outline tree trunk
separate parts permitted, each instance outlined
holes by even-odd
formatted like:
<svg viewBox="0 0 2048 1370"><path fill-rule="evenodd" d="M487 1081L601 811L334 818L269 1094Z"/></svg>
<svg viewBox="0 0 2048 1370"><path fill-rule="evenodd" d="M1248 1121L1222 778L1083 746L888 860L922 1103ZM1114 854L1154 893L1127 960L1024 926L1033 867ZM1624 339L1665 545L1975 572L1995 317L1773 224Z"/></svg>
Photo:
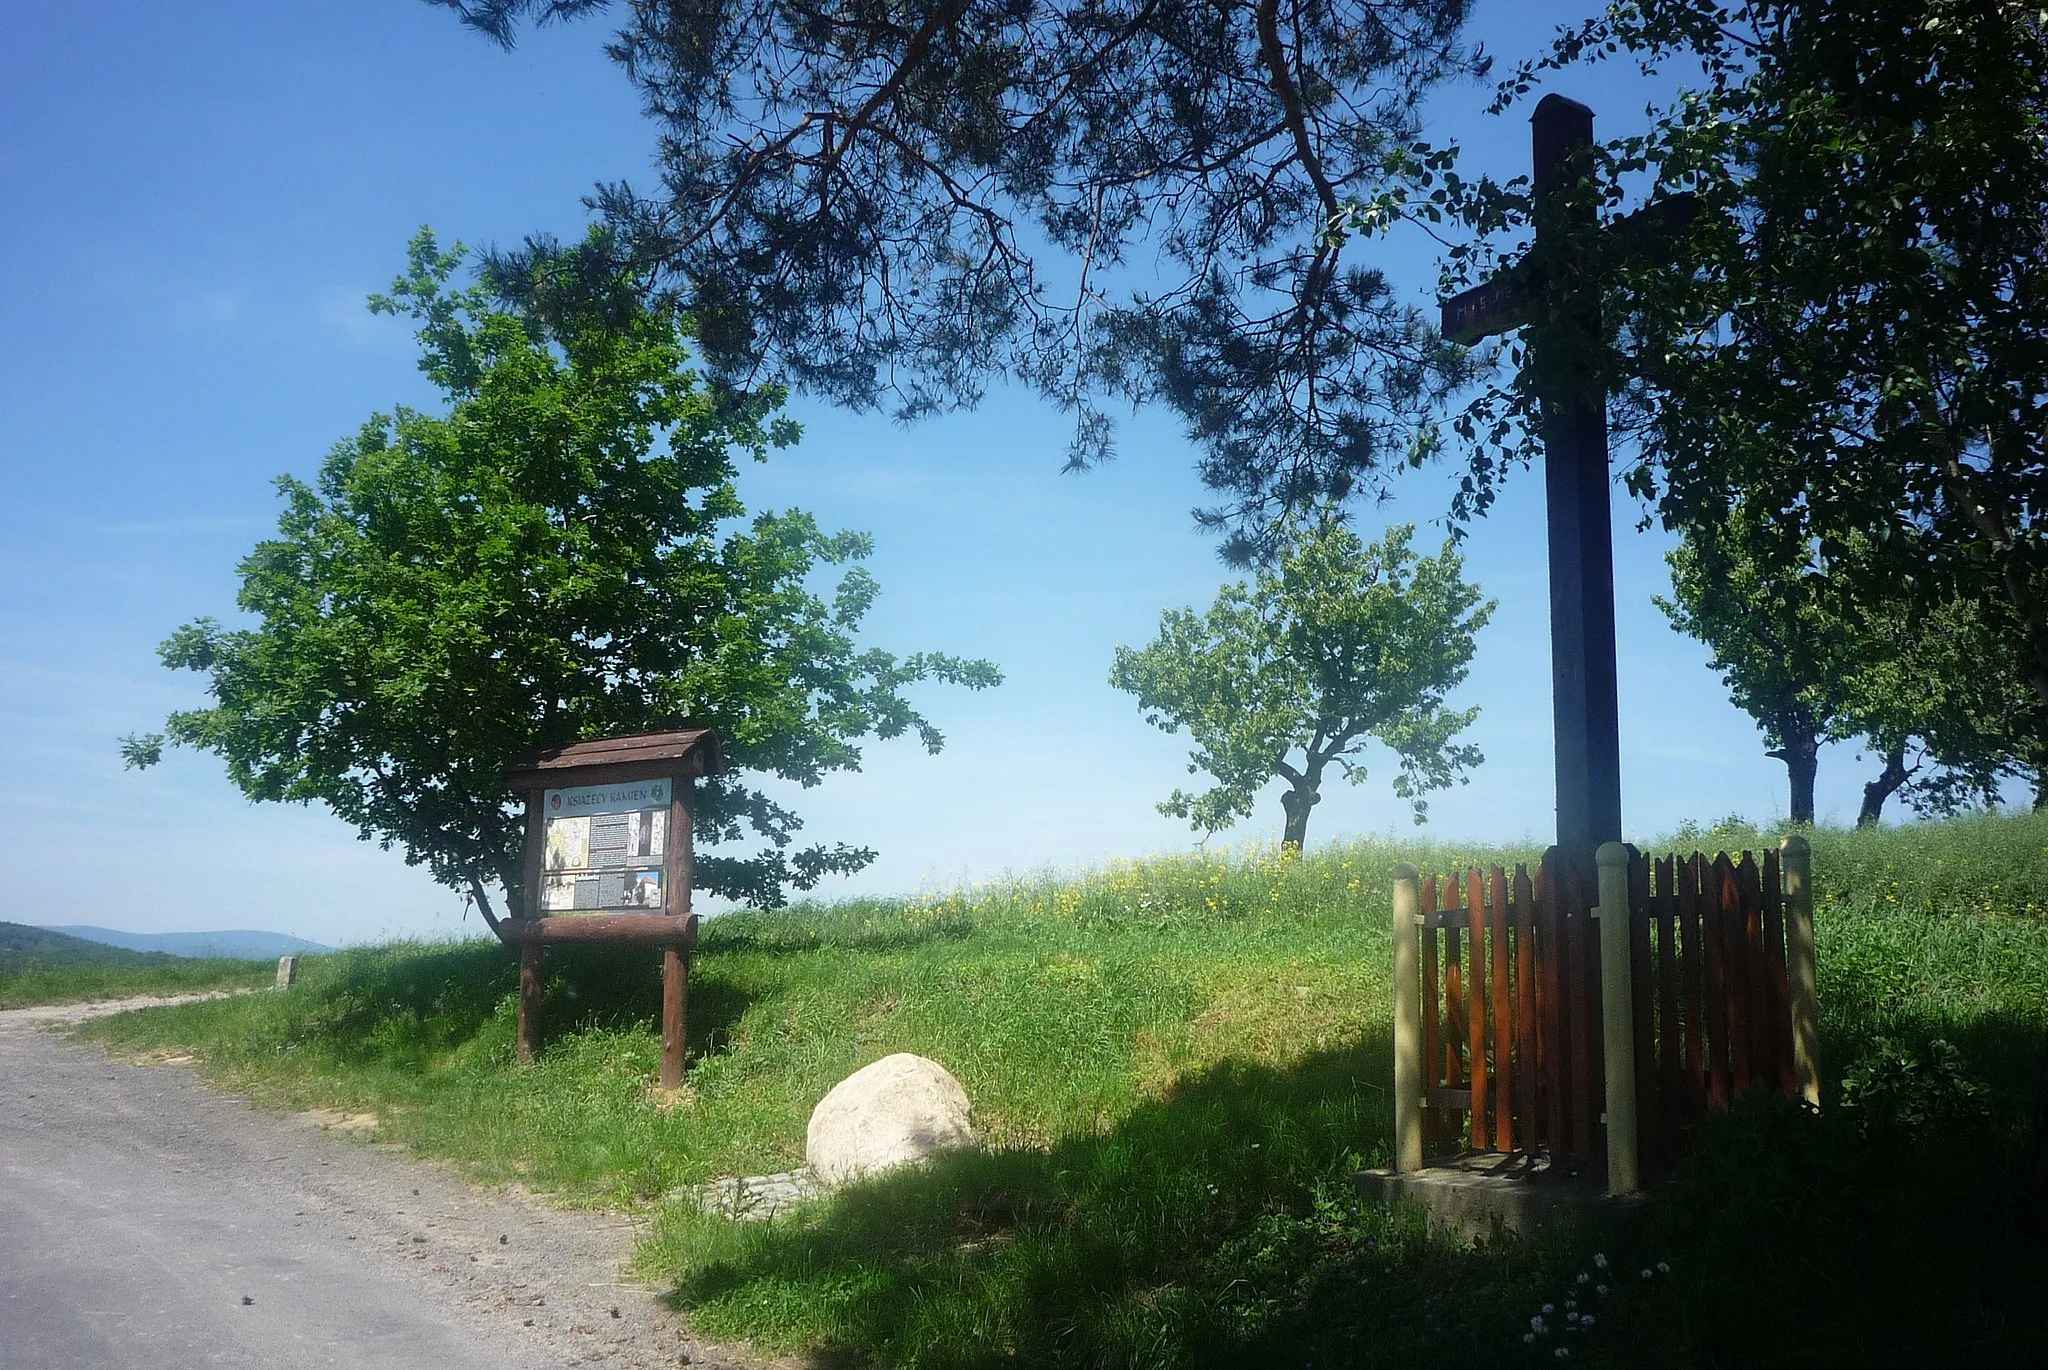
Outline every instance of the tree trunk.
<svg viewBox="0 0 2048 1370"><path fill-rule="evenodd" d="M502 942L509 944L508 936L499 919L493 914L484 885L480 879L472 875L469 880L471 899L494 935Z"/></svg>
<svg viewBox="0 0 2048 1370"><path fill-rule="evenodd" d="M1282 838L1283 850L1291 847L1298 853L1304 847L1307 822L1311 809L1320 802L1320 782L1329 757L1320 758L1312 749L1302 772L1298 773L1288 770L1286 774L1292 785L1281 795L1285 820Z"/></svg>
<svg viewBox="0 0 2048 1370"><path fill-rule="evenodd" d="M1858 828L1875 827L1879 821L1882 809L1887 799L1899 789L1911 775L1911 769L1904 764L1904 746L1891 748L1886 754L1884 768L1878 777L1864 786L1861 807L1857 821Z"/></svg>
<svg viewBox="0 0 2048 1370"><path fill-rule="evenodd" d="M1818 757L1818 740L1812 723L1801 714L1783 714L1772 721L1783 742L1780 747L1766 754L1782 761L1787 766L1789 785L1790 822L1811 827L1815 820L1815 787Z"/></svg>

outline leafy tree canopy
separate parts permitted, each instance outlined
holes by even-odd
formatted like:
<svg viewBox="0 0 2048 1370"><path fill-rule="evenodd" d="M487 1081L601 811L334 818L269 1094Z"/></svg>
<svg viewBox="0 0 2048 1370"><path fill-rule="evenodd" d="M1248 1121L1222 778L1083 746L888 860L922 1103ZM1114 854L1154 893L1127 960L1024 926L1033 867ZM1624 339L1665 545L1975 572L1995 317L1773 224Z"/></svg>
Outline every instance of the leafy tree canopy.
<svg viewBox="0 0 2048 1370"><path fill-rule="evenodd" d="M1755 719L1775 757L1785 762L1789 776L1791 821L1810 824L1814 821L1814 788L1820 744L1839 739L1845 710L1840 687L1849 669L1850 631L1842 619L1830 613L1833 595L1824 578L1774 563L1773 524L1747 505L1736 504L1722 524L1700 527L1668 557L1673 580L1673 597L1656 601L1677 629L1707 644L1713 653L1709 666L1720 672L1734 704Z"/></svg>
<svg viewBox="0 0 2048 1370"><path fill-rule="evenodd" d="M505 308L482 286L451 286L463 249L443 252L425 230L411 243L409 271L371 309L416 320L422 369L447 398L448 412L377 415L328 455L315 484L283 476L280 527L242 562L239 601L249 627L197 619L162 644L165 664L205 675L211 704L169 717L168 740L219 754L236 784L253 799L321 803L474 901L496 927L486 887L496 884L517 904L522 823L502 778L509 758L527 747L697 723L718 729L733 773L698 784L696 886L767 906L829 873L859 870L875 853L843 843L793 847L801 819L758 787L763 775L811 786L833 771L858 768L861 739L914 732L935 752L943 739L903 692L922 679L983 688L1000 680L992 665L928 652L903 658L857 645L855 634L879 587L858 563L871 549L864 534L827 534L804 512L746 514L735 488L737 455L759 458L797 438L772 389L748 395L702 384L689 368L689 319L672 307L646 305L630 279L581 271L605 252L601 235L575 258L533 257L521 307ZM150 764L166 738L127 738L130 762ZM811 588L823 566L845 567L828 596Z"/></svg>
<svg viewBox="0 0 2048 1370"><path fill-rule="evenodd" d="M1163 614L1158 639L1142 649L1117 648L1110 683L1135 695L1148 723L1167 731L1187 730L1196 745L1188 771L1207 773L1216 783L1200 795L1177 790L1159 809L1208 834L1250 815L1258 791L1277 776L1285 781L1283 843L1300 847L1327 768L1335 763L1354 785L1367 777L1357 758L1373 740L1395 752L1399 769L1392 786L1423 822L1428 792L1446 787L1483 759L1477 748L1452 741L1477 717L1477 709L1449 710L1444 697L1465 678L1478 633L1495 606L1462 578L1462 561L1449 545L1430 558L1412 551L1413 525L1395 527L1368 547L1345 525L1332 519L1289 539L1276 567L1258 570L1253 581L1226 586L1206 614L1180 608Z"/></svg>
<svg viewBox="0 0 2048 1370"><path fill-rule="evenodd" d="M839 3L835 0L630 4L609 47L661 130L659 189L603 186L594 198L627 255L657 270L699 321L705 357L727 375L768 372L845 403L915 416L976 400L987 375L1013 374L1078 415L1073 465L1109 455L1108 397L1170 403L1204 450L1200 474L1223 499L1203 517L1238 530L1226 552L1260 551L1266 515L1346 493L1412 452L1421 418L1466 376L1460 355L1355 249L1386 187L1436 175L1410 152L1419 99L1433 84L1486 66L1457 42L1469 0L1092 0ZM523 24L565 20L606 8L605 0L434 0L507 46ZM502 263L523 280L523 253Z"/></svg>
<svg viewBox="0 0 2048 1370"><path fill-rule="evenodd" d="M2048 726L2048 236L2048 33L2038 7L1984 0L1620 0L1503 86L1505 105L1546 72L1569 74L1621 54L1685 84L1644 135L1606 143L1587 168L1589 191L1609 212L1600 240L1573 244L1605 309L1602 368L1616 397L1617 428L1635 443L1627 480L1667 524L1697 544L1738 505L1797 552L1770 560L1793 574L1824 573L1851 618L1922 624L1951 611L1972 619L1983 655L1952 667L1998 680L1992 694L2031 701L2019 709L1970 706L2011 760L2038 773ZM1529 459L1538 376L1526 370L1481 394L1458 424L1474 450L1465 506L1482 507L1503 470ZM1527 228L1532 207L1523 185L1462 187L1451 213L1495 236ZM1685 192L1701 210L1661 237L1615 231L1618 215L1643 188L1651 205ZM1486 264L1484 244L1453 261L1454 271ZM1967 697L1977 685L1957 677L1936 693Z"/></svg>
<svg viewBox="0 0 2048 1370"><path fill-rule="evenodd" d="M1903 595L1882 606L1846 595L1840 567L1820 563L1809 544L1783 536L1785 524L1770 510L1737 500L1718 522L1697 516L1688 521L1686 540L1670 555L1673 597L1657 601L1678 629L1708 644L1733 702L1755 719L1771 750L1788 767L1791 821L1812 823L1819 747L1825 742L1866 740L1885 763L1881 774L1866 785L1860 822L1875 823L1886 800L1899 792L1922 813L1949 813L1993 791L2010 760L2003 750L1996 675L1971 665L1987 648L1980 618L1967 601L1924 607ZM1868 535L1848 540L1852 554L1868 550Z"/></svg>

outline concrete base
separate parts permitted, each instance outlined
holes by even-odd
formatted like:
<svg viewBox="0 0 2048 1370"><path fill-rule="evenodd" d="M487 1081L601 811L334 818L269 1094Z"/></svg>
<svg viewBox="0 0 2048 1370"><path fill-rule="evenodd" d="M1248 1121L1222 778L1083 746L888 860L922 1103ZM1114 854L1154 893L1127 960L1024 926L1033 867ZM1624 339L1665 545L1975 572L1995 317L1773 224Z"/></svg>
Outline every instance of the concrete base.
<svg viewBox="0 0 2048 1370"><path fill-rule="evenodd" d="M1353 1178L1363 1195L1389 1204L1414 1203L1427 1210L1431 1225L1475 1238L1490 1235L1497 1227L1526 1234L1550 1218L1625 1211L1641 1201L1641 1193L1610 1197L1598 1180L1553 1173L1545 1160L1520 1154L1472 1153L1430 1161L1419 1171L1401 1173L1383 1170L1362 1171Z"/></svg>

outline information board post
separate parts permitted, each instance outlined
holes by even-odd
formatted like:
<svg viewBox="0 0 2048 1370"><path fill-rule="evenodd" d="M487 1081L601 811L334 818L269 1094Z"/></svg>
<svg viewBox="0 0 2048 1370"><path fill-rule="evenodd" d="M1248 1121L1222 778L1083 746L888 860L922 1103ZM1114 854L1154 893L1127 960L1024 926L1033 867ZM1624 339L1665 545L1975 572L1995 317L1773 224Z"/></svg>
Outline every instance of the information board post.
<svg viewBox="0 0 2048 1370"><path fill-rule="evenodd" d="M517 1059L520 1065L530 1065L538 1049L539 1024L542 989L542 944L537 938L522 942L520 949L517 1049Z"/></svg>
<svg viewBox="0 0 2048 1370"><path fill-rule="evenodd" d="M663 1005L660 1086L665 1091L679 1090L683 1081L688 994L689 950L670 945L663 949ZM677 782L671 801L666 857L668 882L681 899L680 914L694 927L694 916L690 910L691 872L693 856L693 832L687 801L689 781Z"/></svg>
<svg viewBox="0 0 2048 1370"><path fill-rule="evenodd" d="M521 946L518 1059L529 1062L540 1047L544 947L550 942L603 942L660 947L663 953L662 1089L680 1089L684 1074L689 967L698 923L691 909L691 792L694 779L724 770L717 737L708 730L694 729L596 740L526 753L508 772L508 783L526 796L524 883L518 915L506 923L507 935Z"/></svg>
<svg viewBox="0 0 2048 1370"><path fill-rule="evenodd" d="M679 1089L683 1081L684 1067L688 967L687 954L672 946L663 950L663 990L662 1053L660 1071L660 1088L672 1091Z"/></svg>

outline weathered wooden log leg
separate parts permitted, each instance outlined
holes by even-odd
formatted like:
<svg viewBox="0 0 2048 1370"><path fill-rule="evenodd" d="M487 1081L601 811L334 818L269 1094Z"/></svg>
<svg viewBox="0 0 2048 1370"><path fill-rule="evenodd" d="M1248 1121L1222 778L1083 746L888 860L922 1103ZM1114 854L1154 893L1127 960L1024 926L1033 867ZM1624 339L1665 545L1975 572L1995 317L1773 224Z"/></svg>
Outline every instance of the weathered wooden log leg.
<svg viewBox="0 0 2048 1370"><path fill-rule="evenodd" d="M659 1086L666 1091L677 1091L683 1084L689 959L687 953L672 946L664 948L663 981L662 1054Z"/></svg>
<svg viewBox="0 0 2048 1370"><path fill-rule="evenodd" d="M529 938L521 942L517 1042L517 1059L520 1065L530 1064L537 1052L539 1043L542 990L542 943L537 939Z"/></svg>

